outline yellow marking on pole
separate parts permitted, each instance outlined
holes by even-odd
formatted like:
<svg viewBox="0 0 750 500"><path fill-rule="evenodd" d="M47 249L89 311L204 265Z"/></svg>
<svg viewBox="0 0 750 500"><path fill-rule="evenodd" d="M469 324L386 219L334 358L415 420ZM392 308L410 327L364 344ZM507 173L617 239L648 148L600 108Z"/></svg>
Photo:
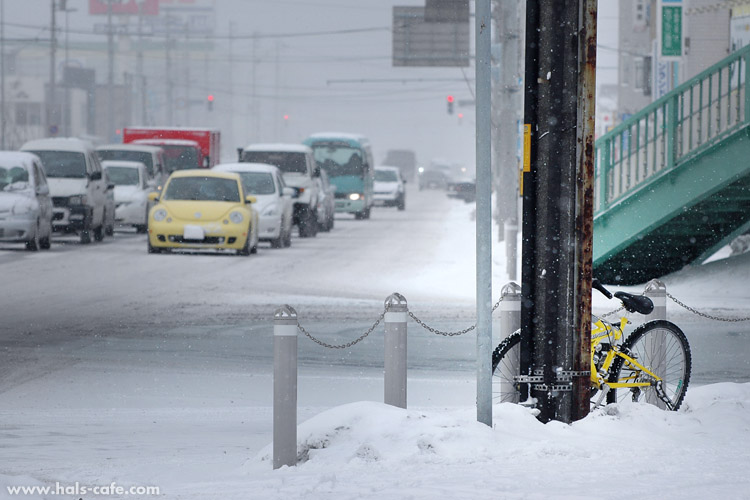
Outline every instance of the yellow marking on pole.
<svg viewBox="0 0 750 500"><path fill-rule="evenodd" d="M523 156L523 172L530 172L530 161L531 139L531 124L524 124L523 128L524 130Z"/></svg>

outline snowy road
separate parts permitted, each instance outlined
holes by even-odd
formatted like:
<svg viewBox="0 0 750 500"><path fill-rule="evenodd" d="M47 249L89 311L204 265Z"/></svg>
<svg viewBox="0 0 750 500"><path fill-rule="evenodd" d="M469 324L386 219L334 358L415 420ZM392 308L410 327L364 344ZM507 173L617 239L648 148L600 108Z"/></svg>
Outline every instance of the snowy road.
<svg viewBox="0 0 750 500"><path fill-rule="evenodd" d="M368 328L382 311L384 297L397 290L408 298L410 310L430 324L445 330L458 330L474 323L474 224L471 205L445 198L442 193L410 191L406 212L380 208L368 222L340 216L333 231L313 239L295 238L291 249L260 248L258 255L247 257L211 254L147 255L145 236L122 232L100 244L81 246L72 238L56 239L50 252L28 253L9 245L0 249L0 270L4 285L0 334L0 465L0 476L18 476L28 481L101 482L115 480L138 484L172 484L220 480L223 474L230 474L271 440L272 312L287 302L297 309L302 324L323 341L336 344L352 341ZM363 400L382 401L382 332L382 327L350 350L329 350L300 337L300 421L336 406ZM448 338L431 334L409 323L409 406L415 408L472 407L475 397L474 335ZM748 361L748 325L711 322L674 310L693 345L694 384L750 380ZM730 287L724 298L709 286L695 287L696 281L677 279L673 292L682 299L726 315L740 315L748 297ZM495 298L503 284L501 247L495 251ZM740 291L744 275L715 262L713 271L737 277ZM615 308L598 302L602 311Z"/></svg>

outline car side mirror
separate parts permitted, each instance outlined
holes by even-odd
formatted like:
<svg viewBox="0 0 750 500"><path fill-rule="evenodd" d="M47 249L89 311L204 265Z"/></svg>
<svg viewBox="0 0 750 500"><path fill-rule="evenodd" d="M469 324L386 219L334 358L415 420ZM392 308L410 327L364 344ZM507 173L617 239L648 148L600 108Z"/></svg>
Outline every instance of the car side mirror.
<svg viewBox="0 0 750 500"><path fill-rule="evenodd" d="M100 171L96 172L94 172L90 173L89 178L89 179L93 181L100 180L102 179L102 172Z"/></svg>
<svg viewBox="0 0 750 500"><path fill-rule="evenodd" d="M42 186L38 186L36 189L36 193L39 195L49 195L49 190L48 186L44 185Z"/></svg>
<svg viewBox="0 0 750 500"><path fill-rule="evenodd" d="M297 192L294 188L286 186L282 188L282 196L286 196L291 197L293 198L297 196Z"/></svg>
<svg viewBox="0 0 750 500"><path fill-rule="evenodd" d="M320 177L321 175L320 166L316 165L313 171L313 176L316 177Z"/></svg>
<svg viewBox="0 0 750 500"><path fill-rule="evenodd" d="M252 204L257 202L257 197L256 197L252 195L247 195L245 198L246 204Z"/></svg>
<svg viewBox="0 0 750 500"><path fill-rule="evenodd" d="M109 185L108 183L107 189L110 190L111 190L115 189L115 184L111 183Z"/></svg>
<svg viewBox="0 0 750 500"><path fill-rule="evenodd" d="M155 192L153 192L148 194L148 200L151 202L155 202L159 201L159 194Z"/></svg>
<svg viewBox="0 0 750 500"><path fill-rule="evenodd" d="M236 150L237 150L238 158L238 162L242 162L243 160L242 161L243 152L244 148L241 147L237 147Z"/></svg>
<svg viewBox="0 0 750 500"><path fill-rule="evenodd" d="M203 159L203 166L204 168L208 168L210 165L210 158L207 156L206 155Z"/></svg>

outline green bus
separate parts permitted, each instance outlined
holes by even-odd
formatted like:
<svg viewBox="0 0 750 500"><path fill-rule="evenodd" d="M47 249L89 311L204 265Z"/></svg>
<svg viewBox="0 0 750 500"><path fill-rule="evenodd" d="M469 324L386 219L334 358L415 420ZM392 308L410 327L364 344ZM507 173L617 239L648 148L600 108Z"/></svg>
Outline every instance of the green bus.
<svg viewBox="0 0 750 500"><path fill-rule="evenodd" d="M368 139L361 135L345 133L317 133L308 137L302 142L312 149L317 165L326 170L331 183L335 186L335 207L337 213L353 213L356 219L365 219L369 218L373 200L374 165L371 148Z"/></svg>

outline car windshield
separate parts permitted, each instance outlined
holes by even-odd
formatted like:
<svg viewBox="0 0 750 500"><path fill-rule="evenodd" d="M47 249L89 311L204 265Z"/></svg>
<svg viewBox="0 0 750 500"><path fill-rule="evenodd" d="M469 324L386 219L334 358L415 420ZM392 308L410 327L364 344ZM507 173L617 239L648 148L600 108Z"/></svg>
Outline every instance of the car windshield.
<svg viewBox="0 0 750 500"><path fill-rule="evenodd" d="M174 178L169 181L164 194L162 200L217 201L236 202L240 201L239 185L236 180L204 176L196 176L192 177L180 177Z"/></svg>
<svg viewBox="0 0 750 500"><path fill-rule="evenodd" d="M272 174L263 172L239 172L246 193L256 195L264 195L273 194L276 192Z"/></svg>
<svg viewBox="0 0 750 500"><path fill-rule="evenodd" d="M48 178L86 178L86 163L84 153L65 151L58 151L44 150L42 151L30 151L40 157L45 169Z"/></svg>
<svg viewBox="0 0 750 500"><path fill-rule="evenodd" d="M139 185L139 173L137 168L129 167L108 166L106 169L108 175L111 182L116 185Z"/></svg>
<svg viewBox="0 0 750 500"><path fill-rule="evenodd" d="M198 151L195 147L179 145L160 145L164 150L164 158L166 167L168 172L172 172L177 170L181 170L199 168L200 164L198 156Z"/></svg>
<svg viewBox="0 0 750 500"><path fill-rule="evenodd" d="M246 151L243 155L243 162L262 163L273 165L279 168L282 173L294 173L307 174L306 158L304 153L298 152L278 152L256 151Z"/></svg>
<svg viewBox="0 0 750 500"><path fill-rule="evenodd" d="M398 182L398 177L396 172L391 170L385 170L375 169L375 176L374 180L384 182Z"/></svg>
<svg viewBox="0 0 750 500"><path fill-rule="evenodd" d="M11 191L27 189L29 186L29 171L23 166L14 166L10 167L0 166L0 190L5 191Z"/></svg>
<svg viewBox="0 0 750 500"><path fill-rule="evenodd" d="M154 169L153 158L150 153L139 151L109 149L111 150L98 150L97 153L101 161L109 160L130 161L140 162L145 164L150 175L154 176L155 172Z"/></svg>
<svg viewBox="0 0 750 500"><path fill-rule="evenodd" d="M362 176L364 167L364 164L361 150L347 146L335 145L321 145L313 147L315 160L320 167L326 170L331 177L344 176Z"/></svg>

